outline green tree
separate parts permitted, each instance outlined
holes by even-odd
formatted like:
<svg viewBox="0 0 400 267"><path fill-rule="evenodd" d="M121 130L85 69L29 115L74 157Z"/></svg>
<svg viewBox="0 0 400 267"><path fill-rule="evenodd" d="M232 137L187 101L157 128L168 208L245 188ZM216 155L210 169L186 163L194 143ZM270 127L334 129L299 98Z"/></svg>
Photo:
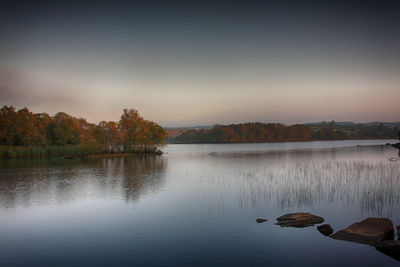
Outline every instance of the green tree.
<svg viewBox="0 0 400 267"><path fill-rule="evenodd" d="M53 144L58 145L75 144L79 144L79 131L77 121L71 116L63 112L59 112L53 117L52 121L49 125L49 129L48 131L51 138Z"/></svg>

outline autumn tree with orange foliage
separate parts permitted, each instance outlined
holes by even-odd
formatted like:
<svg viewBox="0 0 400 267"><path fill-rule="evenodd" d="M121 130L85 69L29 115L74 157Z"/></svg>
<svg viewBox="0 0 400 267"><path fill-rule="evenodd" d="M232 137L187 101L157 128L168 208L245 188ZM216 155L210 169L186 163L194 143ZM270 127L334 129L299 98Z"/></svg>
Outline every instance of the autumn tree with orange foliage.
<svg viewBox="0 0 400 267"><path fill-rule="evenodd" d="M101 121L98 125L87 122L84 118L76 118L60 111L52 117L45 113L39 113L35 114L29 111L26 107L17 111L14 106L3 106L0 110L0 145L11 147L36 146L46 147L49 146L76 146L82 154L125 153L146 153L157 152L162 145L164 145L166 134L165 130L160 126L154 122L143 119L139 114L137 110L131 109L124 109L123 113L119 122L108 121L110 122Z"/></svg>
<svg viewBox="0 0 400 267"><path fill-rule="evenodd" d="M160 126L152 121L148 121L142 118L139 114L137 110L133 109L124 109L124 113L123 113L119 122L120 127L123 137L123 144L124 150L128 151L151 152L155 152L160 144L163 144L166 136L165 130Z"/></svg>

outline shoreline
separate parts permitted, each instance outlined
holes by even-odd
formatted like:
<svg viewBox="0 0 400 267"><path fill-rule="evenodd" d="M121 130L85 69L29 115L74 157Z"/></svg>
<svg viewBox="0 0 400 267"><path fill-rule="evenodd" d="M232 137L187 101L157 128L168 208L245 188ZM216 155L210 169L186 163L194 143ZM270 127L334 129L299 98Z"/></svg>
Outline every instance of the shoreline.
<svg viewBox="0 0 400 267"><path fill-rule="evenodd" d="M160 155L165 154L161 151L156 152L138 153L113 153L99 154L95 154L83 156L85 158L111 158L128 157L141 156L156 155Z"/></svg>
<svg viewBox="0 0 400 267"><path fill-rule="evenodd" d="M359 140L361 141L365 141L372 140L370 141L385 140L396 140L397 142L397 139L377 138L370 138L362 139L356 138L358 139L339 139L331 140L327 139L307 140L295 140L277 141L269 142L271 141L265 142L212 142L191 142L193 143L177 142L169 143L166 145L172 145L177 144L181 145L183 144L187 145L196 144L206 144L210 145L214 144L218 145L227 144L266 144L281 143L285 143L306 142L317 142L338 141L355 141ZM381 145L385 145L388 143L385 143Z"/></svg>
<svg viewBox="0 0 400 267"><path fill-rule="evenodd" d="M106 153L95 153L91 154L87 153L80 153L74 149L68 149L72 147L56 147L58 150L51 151L53 147L8 147L8 149L3 146L0 155L0 160L15 159L66 159L80 159L84 160L90 158L115 158L128 157L161 155L166 153L161 150L150 152L146 152ZM382 140L382 144L366 145L356 145L353 147L366 146L390 146L398 149L399 144L397 139L344 139L339 140L318 140L290 141L268 142L245 142L223 143L172 143L166 144L166 146L171 145L228 145L251 144L277 144L288 143L305 142L309 143L316 142L325 142L348 141L377 141Z"/></svg>
<svg viewBox="0 0 400 267"><path fill-rule="evenodd" d="M129 152L125 153L97 153L91 154L85 153L79 154L81 153L38 153L40 154L30 153L29 148L25 151L19 151L16 155L14 150L14 155L10 155L11 150L7 151L9 155L0 154L0 160L17 159L66 159L64 160L80 159L84 160L90 158L115 158L123 157L146 156L161 155L165 152L159 150L152 152L141 152L133 153Z"/></svg>

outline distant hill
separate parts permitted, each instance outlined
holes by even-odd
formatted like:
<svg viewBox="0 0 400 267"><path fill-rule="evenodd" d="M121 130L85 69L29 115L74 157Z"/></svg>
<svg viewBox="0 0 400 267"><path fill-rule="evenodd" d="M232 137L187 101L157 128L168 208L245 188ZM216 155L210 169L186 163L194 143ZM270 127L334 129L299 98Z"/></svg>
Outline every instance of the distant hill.
<svg viewBox="0 0 400 267"><path fill-rule="evenodd" d="M177 143L240 143L263 142L311 141L316 140L343 140L366 139L393 139L398 138L400 127L400 122L371 122L367 123L337 122L332 121L330 122L320 122L304 124L286 125L278 123L259 123L261 122L224 125L216 125L211 128L202 128L196 129L184 128L180 128L180 135L171 136L168 142Z"/></svg>
<svg viewBox="0 0 400 267"><path fill-rule="evenodd" d="M191 129L210 129L214 127L216 125L198 125L196 126L179 126L175 127L167 126L162 127L167 130L174 130Z"/></svg>
<svg viewBox="0 0 400 267"><path fill-rule="evenodd" d="M175 138L181 134L187 131L188 129L181 128L173 129L169 128L165 128L167 135L168 138L171 139Z"/></svg>
<svg viewBox="0 0 400 267"><path fill-rule="evenodd" d="M189 130L209 129L210 129L214 128L212 127L214 126L208 125L204 126L197 126L179 127L164 127L165 131L166 129L167 139L168 143L174 143L176 137L185 132Z"/></svg>
<svg viewBox="0 0 400 267"><path fill-rule="evenodd" d="M386 126L394 128L396 127L400 129L400 121L398 122L374 122L362 123L365 125L377 125L384 124L382 125Z"/></svg>
<svg viewBox="0 0 400 267"><path fill-rule="evenodd" d="M317 122L309 123L305 123L305 125L328 125L332 124L332 122L336 125L341 125L345 126L354 125L368 125L366 126L378 125L383 124L381 125L393 128L395 128L396 127L400 129L400 121L398 122L382 122L378 121L362 123L348 122L347 121L343 122L337 122L333 121L329 122L322 121L324 122Z"/></svg>

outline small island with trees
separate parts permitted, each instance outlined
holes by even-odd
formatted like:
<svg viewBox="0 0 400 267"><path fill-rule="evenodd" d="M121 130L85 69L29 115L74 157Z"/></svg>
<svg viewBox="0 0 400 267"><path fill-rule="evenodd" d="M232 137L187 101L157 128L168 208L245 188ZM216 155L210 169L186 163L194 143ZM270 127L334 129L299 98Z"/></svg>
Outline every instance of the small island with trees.
<svg viewBox="0 0 400 267"><path fill-rule="evenodd" d="M88 123L86 119L74 117L60 111L53 116L43 113L33 113L26 107L18 110L12 106L3 106L0 110L0 158L17 158L61 157L68 158L94 156L124 156L142 154L161 154L160 148L164 145L166 138L166 132L161 126L140 116L136 109L124 109L119 121L102 121L98 124Z"/></svg>

